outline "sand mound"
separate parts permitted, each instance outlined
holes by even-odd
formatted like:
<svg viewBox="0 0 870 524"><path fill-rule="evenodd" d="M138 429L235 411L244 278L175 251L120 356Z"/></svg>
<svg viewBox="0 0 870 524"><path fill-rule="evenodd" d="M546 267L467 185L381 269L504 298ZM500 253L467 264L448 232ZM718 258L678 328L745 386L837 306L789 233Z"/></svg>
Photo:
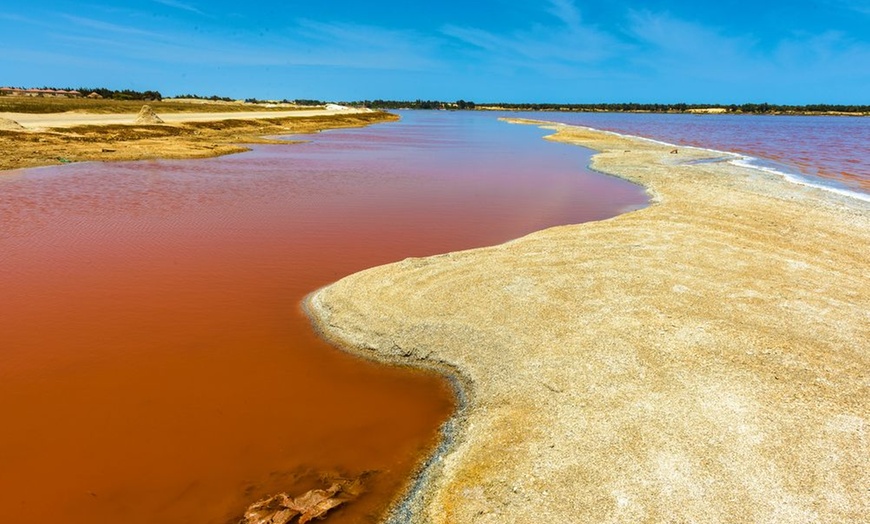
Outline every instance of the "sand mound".
<svg viewBox="0 0 870 524"><path fill-rule="evenodd" d="M18 131L26 129L17 122L13 120L4 118L0 118L0 130L5 130Z"/></svg>
<svg viewBox="0 0 870 524"><path fill-rule="evenodd" d="M165 123L153 110L149 105L144 105L141 109L135 121L136 124L160 124Z"/></svg>

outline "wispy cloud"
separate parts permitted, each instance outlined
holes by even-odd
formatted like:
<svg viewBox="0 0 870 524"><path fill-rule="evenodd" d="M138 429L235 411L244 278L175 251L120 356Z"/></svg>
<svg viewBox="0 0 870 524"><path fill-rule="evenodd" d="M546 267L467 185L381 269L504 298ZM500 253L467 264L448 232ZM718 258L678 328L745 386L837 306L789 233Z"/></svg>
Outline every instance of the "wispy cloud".
<svg viewBox="0 0 870 524"><path fill-rule="evenodd" d="M563 22L564 25L568 27L575 28L580 26L581 18L580 13L576 6L572 0L548 0L549 6L546 10Z"/></svg>
<svg viewBox="0 0 870 524"><path fill-rule="evenodd" d="M837 7L850 11L859 13L865 15L870 16L870 0L828 0L829 4L832 4Z"/></svg>
<svg viewBox="0 0 870 524"><path fill-rule="evenodd" d="M197 8L191 5L175 0L152 0L153 2L161 4L170 7L202 15L205 13Z"/></svg>
<svg viewBox="0 0 870 524"><path fill-rule="evenodd" d="M640 52L634 56L672 67L679 65L689 65L705 67L721 67L731 65L736 62L745 62L757 42L751 37L728 35L715 28L673 17L669 14L655 13L648 11L629 11L628 34L640 44Z"/></svg>
<svg viewBox="0 0 870 524"><path fill-rule="evenodd" d="M613 56L624 46L613 36L593 26L583 24L581 14L572 0L549 0L544 11L556 18L557 24L536 24L509 34L497 33L474 27L448 25L441 28L443 34L475 49L479 59L499 66L535 70L543 68L551 70L565 70L573 68L581 68L604 61Z"/></svg>
<svg viewBox="0 0 870 524"><path fill-rule="evenodd" d="M72 23L75 27L96 30L101 32L105 32L126 35L152 37L157 37L161 35L155 32L149 31L136 27L117 24L80 16L67 14L61 14L63 18Z"/></svg>
<svg viewBox="0 0 870 524"><path fill-rule="evenodd" d="M0 12L0 20L6 20L14 22L27 23L33 23L33 20L17 14Z"/></svg>
<svg viewBox="0 0 870 524"><path fill-rule="evenodd" d="M8 15L8 19L18 23L27 23L39 27L40 34L32 30L30 35L34 40L63 42L69 52L81 55L105 56L120 60L133 59L146 63L187 64L212 64L216 66L267 66L271 67L312 66L417 71L442 69L439 47L444 44L443 39L408 30L399 30L369 25L327 22L304 19L296 20L282 30L263 34L234 29L207 32L193 31L179 24L160 26L111 21L95 16L83 16L65 13L53 13L43 19L25 20L20 15Z"/></svg>
<svg viewBox="0 0 870 524"><path fill-rule="evenodd" d="M673 17L669 14L638 11L630 13L627 36L637 42L636 51L625 58L635 66L639 76L650 82L671 85L678 84L684 89L720 94L723 98L783 98L783 91L805 93L818 90L825 85L835 86L839 79L870 78L868 70L857 65L870 63L870 47L867 43L851 39L845 33L834 31L794 33L764 43L750 35L729 33L723 29ZM822 99L831 93L819 92L818 97Z"/></svg>
<svg viewBox="0 0 870 524"><path fill-rule="evenodd" d="M438 40L417 32L342 22L323 22L300 18L280 35L266 40L266 54L276 57L280 56L286 64L337 66L359 68L416 71L439 69L441 65L438 48L441 44Z"/></svg>
<svg viewBox="0 0 870 524"><path fill-rule="evenodd" d="M826 31L821 33L797 35L793 38L781 40L773 51L771 57L782 70L815 75L820 78L853 77L863 77L870 81L870 70L860 65L870 63L870 46L865 42L854 41L839 31Z"/></svg>

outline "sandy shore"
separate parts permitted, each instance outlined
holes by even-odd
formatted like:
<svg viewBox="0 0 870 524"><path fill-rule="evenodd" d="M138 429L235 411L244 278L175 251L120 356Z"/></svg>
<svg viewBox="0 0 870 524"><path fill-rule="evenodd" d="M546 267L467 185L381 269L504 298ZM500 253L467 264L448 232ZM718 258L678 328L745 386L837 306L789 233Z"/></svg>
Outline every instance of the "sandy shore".
<svg viewBox="0 0 870 524"><path fill-rule="evenodd" d="M41 114L25 113L6 113L0 112L0 118L5 118L16 122L26 129L35 130L46 130L50 128L68 128L89 125L112 125L135 124L137 113L107 114L93 114L73 112ZM366 112L366 110L349 108L344 110L329 110L323 109L280 111L250 111L162 113L158 116L166 123L211 122L230 120L278 119L291 118L304 118L353 114Z"/></svg>
<svg viewBox="0 0 870 524"><path fill-rule="evenodd" d="M0 171L83 161L110 161L167 158L203 158L248 151L247 144L280 142L266 137L315 132L324 129L362 126L378 122L397 120L397 116L388 113L354 109L340 110L324 110L195 112L157 112L163 123L148 124L136 123L137 113L89 113L73 112L46 114L0 112Z"/></svg>
<svg viewBox="0 0 870 524"><path fill-rule="evenodd" d="M684 147L676 154L663 144L555 124L552 139L597 149L592 167L643 184L655 198L651 207L599 222L548 229L499 246L395 263L352 275L311 295L308 307L317 324L331 340L373 358L451 369L463 387L467 403L458 416L453 439L415 487L407 506L414 522L448 523L571 522L865 522L870 520L868 421L870 414L870 204L786 182L776 176L722 162L690 163L718 155Z"/></svg>

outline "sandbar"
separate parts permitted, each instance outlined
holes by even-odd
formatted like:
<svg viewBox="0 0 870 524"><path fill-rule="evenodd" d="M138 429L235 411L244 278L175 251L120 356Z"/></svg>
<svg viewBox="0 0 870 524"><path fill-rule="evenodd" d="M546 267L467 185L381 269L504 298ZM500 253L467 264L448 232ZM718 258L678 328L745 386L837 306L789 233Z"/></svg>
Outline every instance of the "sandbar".
<svg viewBox="0 0 870 524"><path fill-rule="evenodd" d="M351 275L310 295L306 307L321 332L333 342L369 358L444 369L456 380L463 400L440 453L431 459L392 520L432 523L643 522L866 522L870 517L870 449L868 445L870 366L870 203L786 181L773 174L714 160L721 153L673 146L585 128L525 121L554 130L549 139L595 149L591 168L641 184L652 196L651 206L603 221L550 228L498 246L401 261Z"/></svg>

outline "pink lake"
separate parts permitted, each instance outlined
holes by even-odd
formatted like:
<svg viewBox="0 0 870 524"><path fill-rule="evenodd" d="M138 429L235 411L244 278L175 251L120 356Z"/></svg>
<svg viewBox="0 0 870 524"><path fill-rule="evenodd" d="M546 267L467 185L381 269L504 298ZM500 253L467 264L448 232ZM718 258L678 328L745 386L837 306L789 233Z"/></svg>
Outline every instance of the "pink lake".
<svg viewBox="0 0 870 524"><path fill-rule="evenodd" d="M376 521L406 485L420 461L432 451L457 403L449 381L434 374L366 362L330 347L315 335L299 304L308 293L353 272L392 261L503 242L548 226L602 219L646 205L647 197L636 185L587 171L588 151L542 140L544 130L500 123L492 115L476 113L411 112L396 123L322 133L306 144L258 146L250 153L208 160L69 165L0 174L0 465L0 520L8 522L60 520L68 524L107 522L179 524L236 522L250 502L282 490L295 494L322 485L321 476L357 476L370 471L364 496L329 515L328 522Z"/></svg>

